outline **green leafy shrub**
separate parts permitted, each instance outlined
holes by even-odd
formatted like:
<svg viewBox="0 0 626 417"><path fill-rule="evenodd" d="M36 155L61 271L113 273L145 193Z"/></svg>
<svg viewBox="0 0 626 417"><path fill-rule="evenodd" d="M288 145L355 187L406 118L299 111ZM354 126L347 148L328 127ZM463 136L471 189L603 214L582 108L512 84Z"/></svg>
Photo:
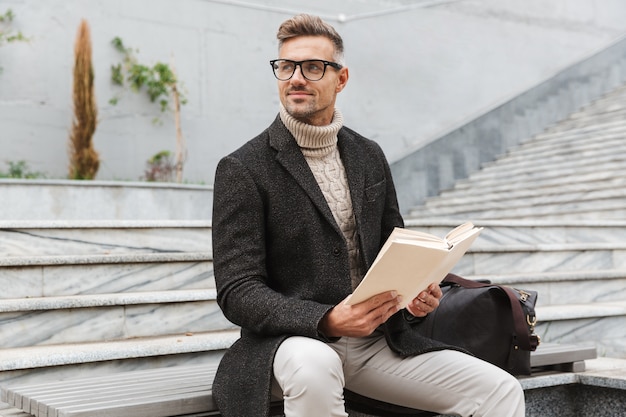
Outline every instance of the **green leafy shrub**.
<svg viewBox="0 0 626 417"><path fill-rule="evenodd" d="M174 168L177 182L182 182L183 167L186 156L186 148L181 126L181 105L187 102L182 92L175 72L169 65L159 62L151 66L139 63L133 49L125 46L121 38L115 37L111 42L114 48L123 55L123 62L111 66L111 79L114 84L122 87L127 85L135 92L139 92L145 89L151 102L158 102L162 113L170 107L170 100L174 101L171 107L173 111L176 130L176 154ZM113 105L119 102L120 96L115 96L108 102ZM147 174L145 178L150 178Z"/></svg>
<svg viewBox="0 0 626 417"><path fill-rule="evenodd" d="M23 160L21 160L16 162L12 161L7 161L8 168L9 168L7 172L0 171L0 178L21 179L31 179L46 178L46 175L40 172L34 172L29 170L28 164Z"/></svg>
<svg viewBox="0 0 626 417"><path fill-rule="evenodd" d="M172 160L171 152L167 151L161 151L150 158L146 164L146 169L144 173L144 180L152 182L171 182L175 172L175 165Z"/></svg>

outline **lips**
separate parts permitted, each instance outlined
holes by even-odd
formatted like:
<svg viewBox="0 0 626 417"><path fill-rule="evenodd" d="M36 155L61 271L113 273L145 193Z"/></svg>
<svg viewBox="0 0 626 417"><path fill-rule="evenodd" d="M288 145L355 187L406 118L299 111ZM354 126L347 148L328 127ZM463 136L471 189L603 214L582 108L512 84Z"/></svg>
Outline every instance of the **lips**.
<svg viewBox="0 0 626 417"><path fill-rule="evenodd" d="M311 95L311 94L303 90L291 90L286 94L289 96L297 98L299 97L303 97Z"/></svg>

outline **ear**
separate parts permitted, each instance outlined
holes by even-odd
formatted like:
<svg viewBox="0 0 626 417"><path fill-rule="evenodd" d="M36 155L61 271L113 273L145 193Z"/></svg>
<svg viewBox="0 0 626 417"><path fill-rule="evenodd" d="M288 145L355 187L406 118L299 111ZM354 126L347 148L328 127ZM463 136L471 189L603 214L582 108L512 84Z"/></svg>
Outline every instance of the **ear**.
<svg viewBox="0 0 626 417"><path fill-rule="evenodd" d="M342 91L345 87L348 81L349 77L349 71L347 67L343 67L343 68L339 70L338 82L337 83L336 89L336 93L338 93Z"/></svg>

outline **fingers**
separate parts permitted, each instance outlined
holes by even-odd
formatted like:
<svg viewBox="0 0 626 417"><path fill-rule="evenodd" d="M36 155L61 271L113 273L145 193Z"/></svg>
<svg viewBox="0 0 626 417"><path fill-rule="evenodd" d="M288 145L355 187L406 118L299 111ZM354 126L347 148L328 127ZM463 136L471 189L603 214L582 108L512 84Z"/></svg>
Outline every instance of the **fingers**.
<svg viewBox="0 0 626 417"><path fill-rule="evenodd" d="M430 312L426 307L424 303L420 302L418 298L417 298L412 301L412 302L408 304L406 308L413 316L418 317L424 317Z"/></svg>
<svg viewBox="0 0 626 417"><path fill-rule="evenodd" d="M361 337L370 335L379 325L385 322L394 314L399 311L401 299L396 292L385 292L377 295L361 303L354 305L347 305L347 299L332 308L321 321L319 325L320 331L325 335L331 337L351 336L352 337Z"/></svg>
<svg viewBox="0 0 626 417"><path fill-rule="evenodd" d="M363 307L369 309L369 311L366 315L366 320L371 320L374 329L379 325L387 321L387 319L397 312L399 311L402 298L398 295L396 291L389 291L391 292L382 293L375 296L363 303Z"/></svg>
<svg viewBox="0 0 626 417"><path fill-rule="evenodd" d="M435 310L439 305L439 301L442 295L440 287L436 284L432 284L424 291L419 294L412 302L407 305L407 310L413 315L417 317L423 317Z"/></svg>
<svg viewBox="0 0 626 417"><path fill-rule="evenodd" d="M391 292L382 293L375 296L357 306L369 310L364 314L363 319L364 329L365 333L370 334L381 324L387 321L389 318L400 310L401 296L398 295L396 291L389 291Z"/></svg>
<svg viewBox="0 0 626 417"><path fill-rule="evenodd" d="M428 291L433 297L437 298L437 300L441 299L441 298L443 294L440 286L436 284L432 284L428 287Z"/></svg>
<svg viewBox="0 0 626 417"><path fill-rule="evenodd" d="M364 304L368 305L372 310L382 307L386 305L395 305L400 304L402 299L400 295L398 295L396 291L388 291L374 296L364 302Z"/></svg>

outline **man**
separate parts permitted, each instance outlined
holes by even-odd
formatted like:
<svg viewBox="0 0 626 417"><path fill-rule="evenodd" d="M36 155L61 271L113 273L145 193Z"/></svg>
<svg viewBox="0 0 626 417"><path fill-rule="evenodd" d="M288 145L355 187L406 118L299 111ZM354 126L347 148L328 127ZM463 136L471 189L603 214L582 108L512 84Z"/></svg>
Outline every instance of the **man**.
<svg viewBox="0 0 626 417"><path fill-rule="evenodd" d="M464 416L524 416L524 395L517 380L499 368L411 331L410 322L435 310L442 292L432 285L400 312L398 294L389 291L354 306L345 303L394 227L403 225L387 161L378 145L343 126L342 114L335 107L336 96L346 87L350 72L343 62L343 41L333 28L316 17L301 14L284 22L278 30L279 59L270 61L278 84L281 105L277 118L264 132L219 162L215 177L213 221L214 268L219 304L228 319L242 327L242 337L227 351L219 366L213 392L223 417L253 417L269 415L270 392L283 398L286 417L347 416L343 399L343 387L364 396L408 407Z"/></svg>

